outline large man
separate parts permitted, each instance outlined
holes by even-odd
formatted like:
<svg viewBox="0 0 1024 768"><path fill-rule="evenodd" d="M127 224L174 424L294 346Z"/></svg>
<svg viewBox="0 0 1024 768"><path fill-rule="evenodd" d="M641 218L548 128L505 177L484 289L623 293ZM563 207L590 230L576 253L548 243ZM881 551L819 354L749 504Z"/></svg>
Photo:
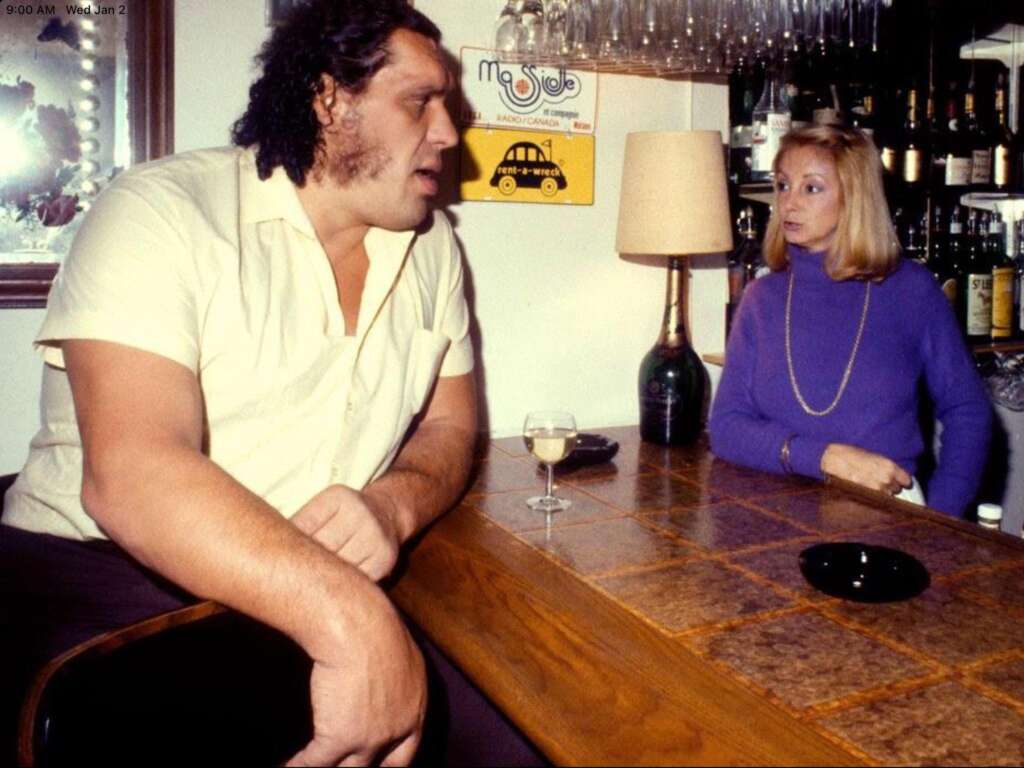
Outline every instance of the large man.
<svg viewBox="0 0 1024 768"><path fill-rule="evenodd" d="M417 747L425 707L424 660L377 582L393 568L399 546L454 501L467 477L476 425L472 356L460 261L446 219L429 213L443 153L458 138L443 103L450 86L434 24L401 0L316 0L275 31L259 56L264 72L251 89L249 108L233 129L236 147L187 153L124 172L100 198L84 223L54 288L37 344L45 356L41 426L22 474L7 496L0 538L0 595L23 647L9 652L7 661L36 654L36 662L92 635L203 596L237 609L290 635L314 658L312 689L316 734L296 763L408 762Z"/></svg>

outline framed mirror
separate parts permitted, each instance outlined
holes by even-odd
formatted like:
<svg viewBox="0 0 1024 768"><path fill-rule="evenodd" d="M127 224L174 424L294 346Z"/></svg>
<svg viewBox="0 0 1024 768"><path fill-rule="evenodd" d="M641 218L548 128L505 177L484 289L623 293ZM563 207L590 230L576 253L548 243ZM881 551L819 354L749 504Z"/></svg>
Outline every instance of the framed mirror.
<svg viewBox="0 0 1024 768"><path fill-rule="evenodd" d="M91 202L124 167L171 153L173 144L173 0L120 0L111 4L75 0L59 4L0 2L0 194L0 308L44 307L50 285Z"/></svg>

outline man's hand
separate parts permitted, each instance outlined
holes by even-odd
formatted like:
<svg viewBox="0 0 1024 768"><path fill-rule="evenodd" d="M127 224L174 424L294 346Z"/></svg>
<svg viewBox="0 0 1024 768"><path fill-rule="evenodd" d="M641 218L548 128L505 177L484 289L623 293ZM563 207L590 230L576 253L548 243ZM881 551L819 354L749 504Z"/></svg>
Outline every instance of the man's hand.
<svg viewBox="0 0 1024 768"><path fill-rule="evenodd" d="M396 563L401 542L395 518L395 505L385 494L368 491L361 493L343 485L331 485L309 500L291 519L294 525L332 552L359 569L373 580L378 581L388 575Z"/></svg>
<svg viewBox="0 0 1024 768"><path fill-rule="evenodd" d="M822 456L821 463L822 472L876 490L897 495L902 489L912 487L912 477L897 464L886 457L851 445L834 443L829 445Z"/></svg>
<svg viewBox="0 0 1024 768"><path fill-rule="evenodd" d="M424 664L421 654L393 610L387 620L375 622L357 637L350 636L339 650L340 663L315 660L311 681L311 699L314 721L314 735L310 743L287 762L289 766L364 765L408 765L412 760L420 741L427 701Z"/></svg>

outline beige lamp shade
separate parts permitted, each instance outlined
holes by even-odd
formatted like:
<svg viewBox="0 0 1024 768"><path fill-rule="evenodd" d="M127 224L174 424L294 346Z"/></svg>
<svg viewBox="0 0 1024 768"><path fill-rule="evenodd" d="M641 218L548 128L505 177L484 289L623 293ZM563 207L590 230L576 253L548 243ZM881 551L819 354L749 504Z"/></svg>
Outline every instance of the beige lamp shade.
<svg viewBox="0 0 1024 768"><path fill-rule="evenodd" d="M626 135L616 247L618 253L679 256L730 251L733 245L723 147L719 131L700 131L675 132L637 132Z"/></svg>

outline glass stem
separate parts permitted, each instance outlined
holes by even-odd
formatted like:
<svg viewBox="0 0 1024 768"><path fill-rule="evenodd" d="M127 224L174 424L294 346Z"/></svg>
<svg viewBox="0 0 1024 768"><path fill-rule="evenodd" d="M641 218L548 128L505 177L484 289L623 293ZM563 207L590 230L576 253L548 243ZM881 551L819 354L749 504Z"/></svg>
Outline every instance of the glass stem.
<svg viewBox="0 0 1024 768"><path fill-rule="evenodd" d="M550 499L553 498L553 464L547 464L546 498Z"/></svg>

